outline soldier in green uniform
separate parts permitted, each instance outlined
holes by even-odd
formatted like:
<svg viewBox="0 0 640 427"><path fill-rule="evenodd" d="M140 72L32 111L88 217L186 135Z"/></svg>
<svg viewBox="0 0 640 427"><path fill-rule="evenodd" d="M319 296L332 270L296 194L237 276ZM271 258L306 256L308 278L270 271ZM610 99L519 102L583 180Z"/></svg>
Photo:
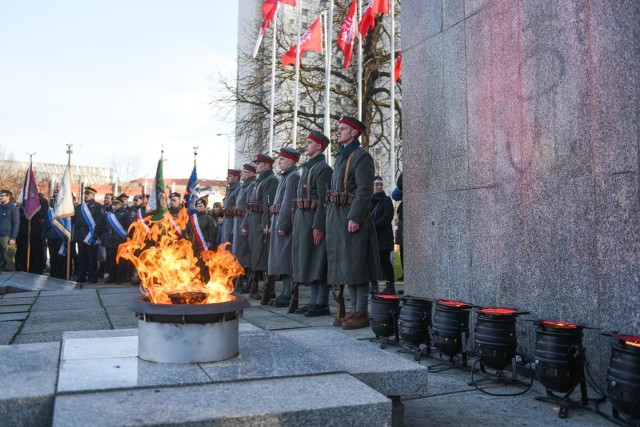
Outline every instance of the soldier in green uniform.
<svg viewBox="0 0 640 427"><path fill-rule="evenodd" d="M256 168L250 164L244 164L241 173L241 184L237 195L234 216L234 229L233 233L235 237L232 244L232 252L245 271L245 276L239 279L236 288L240 288L241 293L250 293L250 286L246 278L251 275L251 256L249 242L247 238L248 231L243 232L242 227L243 220L247 213L247 202L250 195L254 189L256 178Z"/></svg>
<svg viewBox="0 0 640 427"><path fill-rule="evenodd" d="M237 196L240 189L240 183L241 171L236 169L228 169L226 194L223 203L224 222L222 229L222 235L220 239L220 243L227 243L231 244L233 241L233 235L234 219Z"/></svg>
<svg viewBox="0 0 640 427"><path fill-rule="evenodd" d="M358 138L365 128L364 124L355 118L343 116L340 120L337 136L337 141L341 147L335 159L327 208L326 230L328 270L328 283L348 285L351 301L351 311L343 318L335 320L334 325L347 329L357 329L369 326L368 307L368 298L369 282L376 280L380 271L377 238L368 207L370 199L373 193L374 163L370 154L360 146Z"/></svg>
<svg viewBox="0 0 640 427"><path fill-rule="evenodd" d="M273 203L278 181L272 169L275 159L265 154L258 154L254 162L258 176L254 189L247 200L247 207L248 211L243 220L242 232L247 235L249 242L251 257L250 267L252 271L251 278L253 282L261 279L268 266L268 256L270 220L269 209ZM264 299L260 292L250 295L257 299L262 299L261 304L266 305L271 297L275 297L272 278L266 277L263 285L267 290ZM250 284L255 288L254 283Z"/></svg>
<svg viewBox="0 0 640 427"><path fill-rule="evenodd" d="M268 271L269 276L281 275L283 284L282 293L271 303L276 307L288 307L291 300L293 283L292 246L292 204L296 194L300 177L297 166L300 156L300 152L292 148L285 147L280 150L278 161L280 172L280 178L271 210L270 248L269 252Z"/></svg>
<svg viewBox="0 0 640 427"><path fill-rule="evenodd" d="M320 132L312 130L308 136L304 151L310 159L303 165L300 181L298 185L297 197L294 201L293 246L293 273L295 282L308 284L310 288L310 298L309 303L295 311L308 317L314 317L330 314L328 302L329 294L329 288L326 282L327 265L325 231L326 217L326 210L325 205L327 190L331 181L332 169L327 163L323 152L330 143L329 138Z"/></svg>

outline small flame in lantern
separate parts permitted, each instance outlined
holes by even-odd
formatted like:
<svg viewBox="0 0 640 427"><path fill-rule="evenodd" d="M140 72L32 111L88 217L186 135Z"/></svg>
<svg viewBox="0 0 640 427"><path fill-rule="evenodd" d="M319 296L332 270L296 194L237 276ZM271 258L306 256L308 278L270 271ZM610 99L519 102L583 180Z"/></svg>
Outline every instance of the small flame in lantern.
<svg viewBox="0 0 640 427"><path fill-rule="evenodd" d="M438 305L439 304L446 305L451 307L460 308L466 308L470 307L470 304L469 304L462 302L450 300L441 300L437 300Z"/></svg>
<svg viewBox="0 0 640 427"><path fill-rule="evenodd" d="M374 298L379 299L398 300L399 298L399 297L394 295L380 294L376 294L375 293Z"/></svg>
<svg viewBox="0 0 640 427"><path fill-rule="evenodd" d="M568 329L576 329L578 325L564 322L546 321L540 321L543 325L555 328Z"/></svg>
<svg viewBox="0 0 640 427"><path fill-rule="evenodd" d="M188 219L185 209L178 218L173 219L170 213L166 213L163 219L153 222L148 226L137 220L129 228L133 231L131 238L119 246L117 258L123 258L132 262L138 273L143 294L153 303L158 304L209 304L234 300L233 291L233 279L245 273L233 254L226 249L226 244L220 245L217 251L203 251L200 255L208 270L210 278L205 282L198 264L198 260L194 254L191 241L182 237L178 229L184 230Z"/></svg>
<svg viewBox="0 0 640 427"><path fill-rule="evenodd" d="M640 337L633 336L627 335L620 335L619 338L620 341L627 345L635 347L640 348Z"/></svg>
<svg viewBox="0 0 640 427"><path fill-rule="evenodd" d="M517 313L517 311L513 309L505 308L484 308L479 310L481 313L497 315L513 315Z"/></svg>

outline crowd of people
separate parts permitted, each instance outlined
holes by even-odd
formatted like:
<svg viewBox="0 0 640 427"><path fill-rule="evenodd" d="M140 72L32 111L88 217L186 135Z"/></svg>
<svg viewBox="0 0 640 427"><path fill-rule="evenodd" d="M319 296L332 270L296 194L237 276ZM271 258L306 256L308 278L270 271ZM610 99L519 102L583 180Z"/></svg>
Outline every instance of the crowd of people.
<svg viewBox="0 0 640 427"><path fill-rule="evenodd" d="M374 162L370 154L360 146L359 137L365 129L364 124L355 118L343 116L338 124L337 141L340 147L332 168L327 163L324 152L330 144L330 139L319 131L310 131L304 147L308 161L299 167L301 152L292 148L282 148L277 156L278 174L273 170L276 160L267 154L258 154L251 164L244 164L241 170L228 169L227 192L223 204L216 202L209 212L207 198L197 199L195 206L199 229L197 237L189 221L177 221L186 225L180 236L191 240L204 280L209 281L201 253L203 247L214 250L225 242L245 270L245 275L237 280L235 289L274 307L290 307L290 311L310 317L330 315L329 296L332 286L346 286L350 294L350 310L335 320L333 324L347 330L369 326L368 301L371 294L380 292L378 281L382 276L385 281L384 294L396 294L391 256L394 246L392 223L395 212L391 198L384 193L382 177L375 176ZM95 200L96 190L88 185L83 190L83 202L76 205L72 221L72 244L67 245L65 238L47 214L55 199L48 201L40 195L41 210L27 223L23 209L15 204L9 190L0 190L0 270L23 270L42 275L46 268L47 250L51 277L64 278L72 271L74 281L96 283L102 279L107 283L139 282L132 264L124 259L116 260L118 246L126 240L131 222L145 220L148 195L136 195L130 204L128 194L106 194L102 205ZM187 214L183 196L173 191L169 196L168 212L174 219ZM310 300L300 307L293 304L299 285L310 286ZM401 177L392 195L395 200L402 200ZM276 277L282 281L280 292L276 293ZM396 240L402 239L400 228Z"/></svg>

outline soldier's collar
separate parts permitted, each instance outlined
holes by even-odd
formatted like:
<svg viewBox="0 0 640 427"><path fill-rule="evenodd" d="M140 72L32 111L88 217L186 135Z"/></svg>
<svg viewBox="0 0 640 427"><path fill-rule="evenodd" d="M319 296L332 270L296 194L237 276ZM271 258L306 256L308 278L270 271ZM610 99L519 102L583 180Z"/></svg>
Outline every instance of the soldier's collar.
<svg viewBox="0 0 640 427"><path fill-rule="evenodd" d="M310 168L314 165L322 161L326 161L326 158L324 154L320 154L313 157L306 162L304 166L304 168Z"/></svg>
<svg viewBox="0 0 640 427"><path fill-rule="evenodd" d="M351 154L361 145L358 138L355 138L352 142L346 145L343 145L340 149L338 155L342 156L344 158L348 157Z"/></svg>

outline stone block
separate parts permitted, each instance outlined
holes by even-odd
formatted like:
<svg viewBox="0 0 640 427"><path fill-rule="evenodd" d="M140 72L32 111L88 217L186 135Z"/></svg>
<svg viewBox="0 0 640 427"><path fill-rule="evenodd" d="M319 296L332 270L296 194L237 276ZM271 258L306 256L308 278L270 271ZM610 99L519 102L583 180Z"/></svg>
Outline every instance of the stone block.
<svg viewBox="0 0 640 427"><path fill-rule="evenodd" d="M0 306L9 306L26 305L30 305L34 303L36 299L36 297L28 297L22 298L14 297L10 298L6 296L10 294L6 294L1 300L0 298Z"/></svg>
<svg viewBox="0 0 640 427"><path fill-rule="evenodd" d="M228 427L250 425L309 426L382 426L391 424L391 401L347 374L334 374L307 377L283 378L166 388L156 387L152 388L59 396L55 401L53 427L84 425L99 426L113 425L180 426L223 426ZM248 395L252 397L249 405L247 399Z"/></svg>
<svg viewBox="0 0 640 427"><path fill-rule="evenodd" d="M28 312L31 306L29 305L13 305L1 306L0 304L0 314L9 313L13 313Z"/></svg>
<svg viewBox="0 0 640 427"><path fill-rule="evenodd" d="M389 396L424 396L427 391L427 367L380 349L378 344L349 338L338 332L331 330L316 329L312 330L284 331L278 333L291 341L305 348L311 353L332 364L338 369L345 371L382 394Z"/></svg>
<svg viewBox="0 0 640 427"><path fill-rule="evenodd" d="M469 248L470 244L471 232L469 222L469 191L456 191L448 194L447 207L447 237L449 277L447 286L443 290L442 295L451 298L460 299L464 301L471 300L470 286L471 280L471 254ZM444 293L448 288L451 292Z"/></svg>
<svg viewBox="0 0 640 427"><path fill-rule="evenodd" d="M37 344L0 346L0 400L0 417L3 425L27 425L31 426L40 425L49 425L52 416L60 343L47 343L45 344Z"/></svg>
<svg viewBox="0 0 640 427"><path fill-rule="evenodd" d="M12 276L2 283L2 286L11 287L26 291L48 291L73 290L76 286L75 282L52 278L48 276L34 274L23 272L15 272Z"/></svg>
<svg viewBox="0 0 640 427"><path fill-rule="evenodd" d="M33 305L32 309L40 311L44 310L48 311L78 309L98 309L101 307L101 303L96 292L95 291L90 293L78 293L72 292L64 296L59 296L39 297Z"/></svg>
<svg viewBox="0 0 640 427"><path fill-rule="evenodd" d="M403 32L402 35L402 41L404 46L410 46L415 44L442 31L442 0L405 0L402 5L403 9L407 7L412 9L412 14L401 14Z"/></svg>
<svg viewBox="0 0 640 427"><path fill-rule="evenodd" d="M442 0L442 13L443 31L447 31L451 27L459 23L464 20L464 0Z"/></svg>
<svg viewBox="0 0 640 427"><path fill-rule="evenodd" d="M109 329L111 327L105 313L104 309L91 308L91 309L58 310L56 311L32 311L30 316L25 322L21 333L30 334L44 332L59 331L101 329Z"/></svg>
<svg viewBox="0 0 640 427"><path fill-rule="evenodd" d="M467 18L473 15L478 13L487 7L488 8L489 0L464 0L464 4L465 8L464 13Z"/></svg>

